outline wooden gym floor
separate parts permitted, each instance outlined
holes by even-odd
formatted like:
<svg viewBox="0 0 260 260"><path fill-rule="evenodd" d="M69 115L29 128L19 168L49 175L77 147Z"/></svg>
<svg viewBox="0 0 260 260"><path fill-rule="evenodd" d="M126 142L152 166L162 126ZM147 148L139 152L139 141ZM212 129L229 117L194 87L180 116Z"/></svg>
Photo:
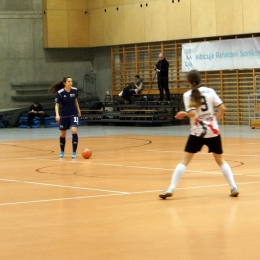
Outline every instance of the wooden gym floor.
<svg viewBox="0 0 260 260"><path fill-rule="evenodd" d="M178 259L182 260L239 259L260 259L259 236L260 228L259 224L260 214L259 200L260 196L260 178L259 161L260 129L253 130L246 126L225 126L221 128L226 161L231 165L241 195L237 198L229 197L229 188L217 165L205 148L194 157L172 198L165 201L159 198L158 194L169 185L173 169L179 161L189 132L189 126L155 127L116 127L91 126L79 128L79 151L86 147L93 151L93 156L88 160L83 159L78 151L78 159L71 159L71 140L68 134L65 158L59 159L58 129L0 129L0 245L0 259L7 260L97 260L101 259L114 260L118 259L129 260L167 260Z"/></svg>

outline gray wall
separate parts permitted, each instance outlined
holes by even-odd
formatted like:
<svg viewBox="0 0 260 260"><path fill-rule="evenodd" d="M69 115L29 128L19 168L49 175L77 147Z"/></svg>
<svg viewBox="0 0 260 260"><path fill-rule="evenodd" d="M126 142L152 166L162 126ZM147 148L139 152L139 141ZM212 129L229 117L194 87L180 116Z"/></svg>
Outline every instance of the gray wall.
<svg viewBox="0 0 260 260"><path fill-rule="evenodd" d="M111 73L110 48L74 49L43 49L42 39L43 35L42 24L42 5L41 0L0 0L0 86L1 90L0 101L0 109L15 107L20 107L27 104L13 101L12 102L11 95L16 93L11 89L11 83L19 83L48 81L53 82L60 81L64 75L69 75L78 82L79 87L83 82L83 75L92 69L97 73L99 81L99 87L98 94L101 100L103 99L107 90L111 92Z"/></svg>
<svg viewBox="0 0 260 260"><path fill-rule="evenodd" d="M111 61L111 52L110 47L104 47L102 48L95 48L94 50L95 56L94 54L93 67L96 72L97 72L98 76L98 82L99 88L98 95L103 101L107 91L112 94L112 88L111 84L112 80Z"/></svg>

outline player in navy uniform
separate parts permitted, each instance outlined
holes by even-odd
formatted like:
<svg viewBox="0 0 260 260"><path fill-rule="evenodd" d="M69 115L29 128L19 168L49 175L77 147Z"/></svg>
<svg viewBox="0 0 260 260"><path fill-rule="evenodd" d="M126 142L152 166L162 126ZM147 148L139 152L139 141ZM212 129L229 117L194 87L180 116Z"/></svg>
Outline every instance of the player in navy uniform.
<svg viewBox="0 0 260 260"><path fill-rule="evenodd" d="M201 77L198 71L192 70L187 75L187 82L192 89L188 91L183 96L185 108L186 111L181 111L176 114L175 118L180 120L188 116L190 119L191 128L190 135L187 142L184 155L181 161L174 170L169 188L162 192L159 196L160 198L165 199L172 196L173 193L187 166L195 154L200 151L203 145L208 146L209 152L212 152L216 163L220 166L221 170L229 185L231 191L230 196L236 197L239 193L233 177L233 175L229 165L225 161L222 155L223 154L220 134L218 126L218 122L223 116L226 110L225 106L219 97L213 89L204 86L200 86ZM214 107L218 107L218 112L216 116L214 114Z"/></svg>
<svg viewBox="0 0 260 260"><path fill-rule="evenodd" d="M72 158L76 158L76 153L78 142L78 136L77 134L79 118L81 114L80 108L78 102L78 91L76 87L72 87L73 82L71 77L64 77L62 81L54 85L50 89L50 93L56 93L55 103L56 121L60 123L60 147L61 151L59 155L60 159L64 157L64 152L66 140L66 131L71 127L72 135L72 147L73 151L72 154ZM60 104L61 106L61 115L60 112Z"/></svg>

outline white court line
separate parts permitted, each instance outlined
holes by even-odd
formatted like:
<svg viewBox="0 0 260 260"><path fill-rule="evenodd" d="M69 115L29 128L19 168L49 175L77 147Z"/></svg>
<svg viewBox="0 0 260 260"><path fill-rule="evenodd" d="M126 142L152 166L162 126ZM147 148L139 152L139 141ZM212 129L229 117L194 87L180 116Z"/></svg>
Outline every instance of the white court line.
<svg viewBox="0 0 260 260"><path fill-rule="evenodd" d="M15 205L24 204L38 203L45 202L61 201L72 200L76 200L90 198L106 197L111 196L118 196L123 194L105 194L103 195L99 195L85 196L77 197L59 198L55 199L37 200L16 202L2 203L0 205L1 206Z"/></svg>
<svg viewBox="0 0 260 260"><path fill-rule="evenodd" d="M129 165L113 164L106 163L90 162L84 162L74 161L76 160L70 161L62 160L62 162L69 163L76 163L83 164L98 165L114 167L122 167L140 169L157 170L168 171L172 171L175 169L173 168L160 168L156 167L140 166L133 166ZM222 173L220 172L208 171L204 171L198 170L200 171L194 170L185 170L185 172L199 173L203 173L216 174L221 175ZM61 162L59 159L55 160L44 159L34 158L20 158L23 160L35 160L40 161L38 160L44 161ZM244 174L232 174L235 176L239 176Z"/></svg>
<svg viewBox="0 0 260 260"><path fill-rule="evenodd" d="M129 194L126 192L117 191L109 190L100 189L90 188L81 187L73 186L69 186L54 184L43 183L37 182L24 181L18 180L4 179L0 179L0 181L12 182L21 183L32 184L36 185L40 185L54 187L67 188L71 189L88 190L98 191L105 192L115 193L124 194Z"/></svg>
<svg viewBox="0 0 260 260"><path fill-rule="evenodd" d="M144 150L147 152L155 152L162 153L160 152L167 153L183 153L183 151L169 150ZM227 155L231 156L244 157L260 157L260 155L252 155L236 154L231 154L226 153L222 154L225 156ZM201 152L197 154L209 155L209 153L205 153Z"/></svg>
<svg viewBox="0 0 260 260"><path fill-rule="evenodd" d="M19 180L13 180L9 179L11 180L7 179L0 179L0 181L14 182L18 183L22 182Z"/></svg>
<svg viewBox="0 0 260 260"><path fill-rule="evenodd" d="M210 188L215 187L230 186L227 184L215 184L217 185L212 185L198 186L194 186L182 188L176 188L176 190L182 190L193 189ZM135 194L151 193L156 192L160 192L163 190L150 190L152 191L147 191L133 192L129 193L130 195ZM260 184L260 182L244 182L242 183L235 183L239 186L240 185L259 184Z"/></svg>
<svg viewBox="0 0 260 260"><path fill-rule="evenodd" d="M76 200L92 198L108 197L115 196L127 195L144 194L149 193L160 192L163 190L152 190L148 191L130 192L111 194L96 195L84 196L77 197L59 198L54 199L38 200L27 201L13 202L1 203L0 206L16 205L27 204L37 203L48 202L62 201L71 200ZM198 186L187 187L183 188L178 188L175 190L183 190L194 189L211 188L215 187L228 186L228 184L220 184L216 185ZM260 182L245 182L243 183L237 183L239 187L239 185L243 185L260 184Z"/></svg>
<svg viewBox="0 0 260 260"><path fill-rule="evenodd" d="M169 171L173 171L176 169L172 168L157 168L153 167L137 166L124 166L127 168L136 168L140 169L157 170ZM209 171L193 170L185 170L185 174L186 172L197 173L203 173L216 174L221 175L224 173L220 172ZM239 176L244 174L232 174L235 176Z"/></svg>
<svg viewBox="0 0 260 260"><path fill-rule="evenodd" d="M259 145L260 143L260 142L256 142L252 143L246 143L242 145L252 145L256 144ZM236 146L236 145L240 146L242 144L228 144L228 146Z"/></svg>

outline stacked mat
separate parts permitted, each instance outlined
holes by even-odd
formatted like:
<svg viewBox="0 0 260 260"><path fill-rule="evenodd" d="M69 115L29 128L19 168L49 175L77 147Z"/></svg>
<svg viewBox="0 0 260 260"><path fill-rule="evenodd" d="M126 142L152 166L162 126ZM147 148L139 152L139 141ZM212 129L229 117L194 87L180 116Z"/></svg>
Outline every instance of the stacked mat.
<svg viewBox="0 0 260 260"><path fill-rule="evenodd" d="M45 123L45 127L48 128L59 127L59 123L55 121L55 116L51 116L49 117L45 117L44 119ZM41 126L40 118L39 117L35 117L32 121L31 129L32 128L40 128ZM27 117L20 117L20 128L27 128Z"/></svg>

